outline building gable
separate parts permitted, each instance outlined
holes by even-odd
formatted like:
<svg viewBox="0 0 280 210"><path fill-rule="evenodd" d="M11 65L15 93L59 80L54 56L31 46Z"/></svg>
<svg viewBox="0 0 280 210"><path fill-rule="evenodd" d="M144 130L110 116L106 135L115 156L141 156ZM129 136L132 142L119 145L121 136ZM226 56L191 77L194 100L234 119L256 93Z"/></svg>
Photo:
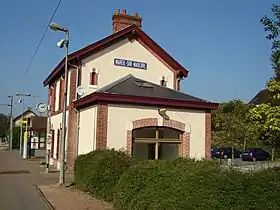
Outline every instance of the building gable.
<svg viewBox="0 0 280 210"><path fill-rule="evenodd" d="M187 77L189 71L180 64L170 55L163 49L136 25L132 25L109 36L101 40L73 53L69 55L69 62L73 64L78 64L84 59L123 40L128 39L135 39L152 52L154 56L156 56L164 63L172 68L174 72L182 77ZM64 58L46 79L44 83L45 86L49 84L56 78L63 73L64 63Z"/></svg>
<svg viewBox="0 0 280 210"><path fill-rule="evenodd" d="M148 47L136 39L124 39L115 44L92 55L82 60L81 73L81 85L86 89L86 95L91 93L104 86L129 74L131 74L139 78L152 82L156 84L160 84L162 79L166 81L165 85L169 88L174 88L174 79L177 79L176 72L171 67L163 62L151 52L151 49L147 49Z"/></svg>

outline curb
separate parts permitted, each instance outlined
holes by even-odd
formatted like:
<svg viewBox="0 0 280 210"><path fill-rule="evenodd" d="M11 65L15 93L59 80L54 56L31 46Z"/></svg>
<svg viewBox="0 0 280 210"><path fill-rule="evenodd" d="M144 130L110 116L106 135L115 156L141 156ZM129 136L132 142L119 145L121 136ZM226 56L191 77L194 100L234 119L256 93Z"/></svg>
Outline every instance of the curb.
<svg viewBox="0 0 280 210"><path fill-rule="evenodd" d="M55 208L49 201L45 196L41 190L38 186L39 185L35 184L35 188L37 192L41 198L49 208L51 210L57 210Z"/></svg>

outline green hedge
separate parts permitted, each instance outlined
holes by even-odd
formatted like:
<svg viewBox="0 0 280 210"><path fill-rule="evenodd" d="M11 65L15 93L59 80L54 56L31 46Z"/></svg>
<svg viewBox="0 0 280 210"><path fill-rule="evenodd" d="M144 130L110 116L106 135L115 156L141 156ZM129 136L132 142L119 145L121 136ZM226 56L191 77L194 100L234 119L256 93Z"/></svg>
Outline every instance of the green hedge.
<svg viewBox="0 0 280 210"><path fill-rule="evenodd" d="M77 187L82 190L88 192L98 198L100 198L108 201L112 201L113 197L113 193L114 187L118 181L121 175L131 164L131 158L124 152L117 151L113 150L97 150L87 154L78 156L75 163L75 182Z"/></svg>
<svg viewBox="0 0 280 210"><path fill-rule="evenodd" d="M266 169L254 172L253 171L244 173L237 170L221 168L215 161L199 161L192 159L188 159L180 158L175 160L161 161L145 161L135 164L127 154L112 150L105 150L103 151L94 151L85 155L81 155L77 158L75 166L75 175L76 185L81 189L90 193L96 197L111 201L117 209L124 210L198 210L202 209L206 210L219 209L223 210L228 209L240 210L247 209L280 209L280 170L272 169Z"/></svg>
<svg viewBox="0 0 280 210"><path fill-rule="evenodd" d="M117 209L124 209L137 210L141 209L156 210L162 209L171 210L200 209L276 209L280 209L280 177L279 173L272 169L255 172L245 173L235 170L226 170L221 168L215 163L211 161L198 161L180 158L174 161L155 162L144 162L138 165L130 167L121 177L115 189L114 200L114 204Z"/></svg>

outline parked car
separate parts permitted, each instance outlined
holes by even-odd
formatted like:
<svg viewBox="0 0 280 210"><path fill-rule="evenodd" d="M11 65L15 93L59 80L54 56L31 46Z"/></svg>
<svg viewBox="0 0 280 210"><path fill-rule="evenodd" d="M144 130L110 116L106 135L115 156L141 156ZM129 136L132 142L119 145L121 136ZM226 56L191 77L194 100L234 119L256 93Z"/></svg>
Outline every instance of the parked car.
<svg viewBox="0 0 280 210"><path fill-rule="evenodd" d="M213 158L226 159L228 159L232 157L232 148L230 147L226 147L224 148L218 148L214 150L213 149L212 156ZM240 151L239 151L236 149L234 149L234 158L239 158L240 156Z"/></svg>
<svg viewBox="0 0 280 210"><path fill-rule="evenodd" d="M245 150L241 155L242 160L245 161L250 161L265 160L269 160L270 158L270 154L261 148L249 148Z"/></svg>
<svg viewBox="0 0 280 210"><path fill-rule="evenodd" d="M215 146L211 146L211 157L214 158L215 153L216 155L216 150L219 149Z"/></svg>

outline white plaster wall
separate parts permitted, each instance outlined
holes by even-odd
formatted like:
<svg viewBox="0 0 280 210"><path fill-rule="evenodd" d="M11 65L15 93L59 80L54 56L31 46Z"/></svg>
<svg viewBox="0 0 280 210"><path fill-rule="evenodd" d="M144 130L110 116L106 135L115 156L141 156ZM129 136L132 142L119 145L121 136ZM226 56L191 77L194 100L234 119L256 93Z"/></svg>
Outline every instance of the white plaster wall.
<svg viewBox="0 0 280 210"><path fill-rule="evenodd" d="M97 108L94 106L90 107L89 107L80 111L79 137L78 148L78 155L87 153L95 149L96 147L96 114Z"/></svg>
<svg viewBox="0 0 280 210"><path fill-rule="evenodd" d="M169 69L160 61L155 57L145 48L137 41L130 42L128 39L126 39L85 59L83 61L81 77L82 79L81 84L86 90L86 95L92 93L98 88L100 88L108 84L129 74L131 74L137 77L154 83L159 84L163 75L167 81L167 87L173 88L173 72ZM114 58L117 58L131 60L147 63L147 70L126 67L114 66ZM96 68L99 70L98 77L98 86L94 87L90 86L90 73L92 68Z"/></svg>
<svg viewBox="0 0 280 210"><path fill-rule="evenodd" d="M57 148L57 130L61 128L62 120L62 113L52 116L51 117L51 125L52 125L51 129L53 129L55 133L54 140L54 156L56 159L57 151L58 153ZM66 113L66 131L67 131L68 120L68 116L69 112L67 110ZM67 154L67 144L68 142L67 135L68 137L67 132L66 133L66 137L65 148Z"/></svg>
<svg viewBox="0 0 280 210"><path fill-rule="evenodd" d="M126 106L110 105L108 108L108 112L107 147L109 148L122 149L126 149L127 143L127 130L132 130L132 121L145 118L159 118L159 125L162 125L162 119L158 113L158 109L150 107L148 108L139 106L139 107ZM190 110L186 110L167 109L167 113L170 117L170 119L176 120L182 122L186 124L186 131L190 132L190 156L194 157L199 159L205 157L205 111Z"/></svg>
<svg viewBox="0 0 280 210"><path fill-rule="evenodd" d="M68 72L68 77L67 81L68 79L67 90L67 106L69 106L70 98L70 87L71 75L71 71L73 70L69 71Z"/></svg>
<svg viewBox="0 0 280 210"><path fill-rule="evenodd" d="M60 80L58 80L54 83L56 83L56 87L55 92L56 90L55 97L56 95L55 104L55 111L58 111L59 107L59 103L60 89Z"/></svg>

